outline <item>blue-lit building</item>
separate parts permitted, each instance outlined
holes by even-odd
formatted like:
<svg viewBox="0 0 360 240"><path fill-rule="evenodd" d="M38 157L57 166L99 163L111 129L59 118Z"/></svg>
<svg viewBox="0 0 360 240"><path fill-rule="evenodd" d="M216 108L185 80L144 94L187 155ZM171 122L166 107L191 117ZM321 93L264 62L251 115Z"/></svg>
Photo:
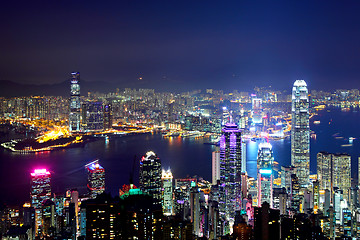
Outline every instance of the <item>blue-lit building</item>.
<svg viewBox="0 0 360 240"><path fill-rule="evenodd" d="M271 143L260 143L258 152L257 165L258 172L257 176L258 186L258 204L259 208L265 201L269 204L271 209L273 206L273 164L274 160Z"/></svg>
<svg viewBox="0 0 360 240"><path fill-rule="evenodd" d="M222 130L222 134L220 140L220 195L219 208L220 216L225 223L225 230L230 229L234 222L235 218L235 211L240 210L241 202L241 155L241 131L236 124L232 123L227 123Z"/></svg>
<svg viewBox="0 0 360 240"><path fill-rule="evenodd" d="M97 159L85 165L88 175L88 181L87 185L89 193L90 198L96 198L97 195L103 193L105 190L105 169L99 164L99 160Z"/></svg>
<svg viewBox="0 0 360 240"><path fill-rule="evenodd" d="M70 132L74 132L79 131L81 130L80 126L81 122L81 115L80 111L81 107L80 98L80 73L78 72L74 72L70 74L72 74L71 83L71 88L70 105L69 124L69 128Z"/></svg>

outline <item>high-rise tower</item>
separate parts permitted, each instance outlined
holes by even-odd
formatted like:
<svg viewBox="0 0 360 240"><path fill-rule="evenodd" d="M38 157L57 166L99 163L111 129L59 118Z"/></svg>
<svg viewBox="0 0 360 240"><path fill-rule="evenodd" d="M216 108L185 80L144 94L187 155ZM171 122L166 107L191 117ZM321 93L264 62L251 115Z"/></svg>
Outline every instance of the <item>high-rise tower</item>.
<svg viewBox="0 0 360 240"><path fill-rule="evenodd" d="M80 121L81 123L80 110L81 107L80 102L80 84L79 86L80 80L80 73L78 72L74 72L70 74L72 74L71 85L70 109L69 120L69 128L70 132L73 132L80 131Z"/></svg>
<svg viewBox="0 0 360 240"><path fill-rule="evenodd" d="M259 208L265 201L269 204L272 209L273 205L273 164L274 160L271 143L260 143L259 146L257 163L258 173L257 177L258 183L258 204Z"/></svg>
<svg viewBox="0 0 360 240"><path fill-rule="evenodd" d="M307 85L304 80L296 80L293 87L292 94L292 117L291 140L291 162L294 167L296 167L296 173L301 187L307 187L309 183L309 173L310 151L310 139L309 116L309 102Z"/></svg>
<svg viewBox="0 0 360 240"><path fill-rule="evenodd" d="M88 181L87 185L89 192L90 198L96 198L97 195L103 193L105 190L105 169L99 164L99 160L97 159L85 165L85 167L88 173Z"/></svg>
<svg viewBox="0 0 360 240"><path fill-rule="evenodd" d="M234 223L235 211L240 210L241 202L241 134L241 130L239 130L236 124L232 123L227 123L222 130L222 135L220 139L220 196L219 209L221 217L225 220L226 224L230 226Z"/></svg>
<svg viewBox="0 0 360 240"><path fill-rule="evenodd" d="M154 205L162 206L161 205L161 196L162 192L161 185L161 179L162 175L161 162L154 152L150 151L148 152L147 152L145 156L143 156L140 162L140 172L139 177L140 189L144 192L153 196L154 200Z"/></svg>
<svg viewBox="0 0 360 240"><path fill-rule="evenodd" d="M51 195L51 173L45 169L35 169L33 173L31 173L31 204L35 211L35 235L37 236L42 230L42 204L44 200L49 199L50 199Z"/></svg>
<svg viewBox="0 0 360 240"><path fill-rule="evenodd" d="M173 176L171 170L164 170L163 168L162 173L162 205L163 213L165 216L169 216L173 214Z"/></svg>

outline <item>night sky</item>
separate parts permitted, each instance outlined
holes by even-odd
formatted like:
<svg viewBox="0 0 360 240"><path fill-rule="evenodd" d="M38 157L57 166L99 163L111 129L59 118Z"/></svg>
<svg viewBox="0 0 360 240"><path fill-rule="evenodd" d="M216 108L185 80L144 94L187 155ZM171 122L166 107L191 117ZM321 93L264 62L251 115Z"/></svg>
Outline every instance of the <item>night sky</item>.
<svg viewBox="0 0 360 240"><path fill-rule="evenodd" d="M121 86L125 86L131 81L144 82L155 88L161 86L173 90L180 86L190 89L200 88L235 89L239 90L271 85L275 88L289 89L296 79L305 79L311 89L360 88L360 1L201 1L148 1L62 1L2 1L0 5L0 79L23 83L37 84L62 82L69 78L69 73L73 71L81 71L81 78L87 81L103 81L117 83Z"/></svg>

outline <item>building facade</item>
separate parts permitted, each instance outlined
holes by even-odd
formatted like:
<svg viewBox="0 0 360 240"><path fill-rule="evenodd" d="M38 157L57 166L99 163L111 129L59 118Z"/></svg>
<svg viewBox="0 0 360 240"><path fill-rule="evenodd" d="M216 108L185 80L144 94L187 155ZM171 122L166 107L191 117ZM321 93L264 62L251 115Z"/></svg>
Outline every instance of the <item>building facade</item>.
<svg viewBox="0 0 360 240"><path fill-rule="evenodd" d="M88 175L88 181L87 185L90 197L90 198L94 199L99 194L103 193L105 190L105 169L99 164L99 160L97 158L96 160L89 163L85 165Z"/></svg>
<svg viewBox="0 0 360 240"><path fill-rule="evenodd" d="M274 160L271 143L260 143L259 146L257 163L258 175L257 173L258 187L258 204L259 208L265 201L270 205L270 208L273 208L273 164Z"/></svg>
<svg viewBox="0 0 360 240"><path fill-rule="evenodd" d="M293 87L292 92L292 108L291 149L291 162L294 167L296 167L296 174L299 180L300 187L306 187L309 185L310 157L310 139L309 116L309 101L307 85L304 80L296 80Z"/></svg>
<svg viewBox="0 0 360 240"><path fill-rule="evenodd" d="M241 130L239 130L236 124L232 123L228 123L222 130L222 134L220 140L220 193L219 210L221 218L225 221L225 224L231 227L233 225L235 216L235 211L240 210L241 202L241 142Z"/></svg>
<svg viewBox="0 0 360 240"><path fill-rule="evenodd" d="M139 176L140 178L139 180L140 188L143 192L151 195L154 199L154 204L157 205L161 206L161 197L162 193L161 188L161 179L162 175L161 162L160 160L154 152L150 151L148 152L147 152L145 156L143 156L140 162L140 172Z"/></svg>
<svg viewBox="0 0 360 240"><path fill-rule="evenodd" d="M69 122L69 128L70 132L73 132L80 131L81 117L80 108L81 110L80 95L80 73L78 72L74 72L70 74L72 74L71 85L70 107Z"/></svg>
<svg viewBox="0 0 360 240"><path fill-rule="evenodd" d="M163 168L162 173L162 205L163 213L166 217L167 216L173 215L174 211L173 210L173 176L171 170L164 170Z"/></svg>
<svg viewBox="0 0 360 240"><path fill-rule="evenodd" d="M50 199L51 195L51 173L45 169L35 169L31 174L31 191L30 195L31 199L31 204L35 211L35 235L37 236L42 232L43 228L43 223L42 204L45 200Z"/></svg>

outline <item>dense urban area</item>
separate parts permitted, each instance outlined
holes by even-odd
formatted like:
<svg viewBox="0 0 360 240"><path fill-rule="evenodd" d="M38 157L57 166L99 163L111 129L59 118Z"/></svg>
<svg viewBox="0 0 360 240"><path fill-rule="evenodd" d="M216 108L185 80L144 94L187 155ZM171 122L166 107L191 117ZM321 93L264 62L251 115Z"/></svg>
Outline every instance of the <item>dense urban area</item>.
<svg viewBox="0 0 360 240"><path fill-rule="evenodd" d="M212 180L199 177L175 178L170 169L162 169L160 157L153 151L137 153L143 158L134 161L139 167L139 179L135 179L131 174L129 182L123 182L118 195L112 196L105 187L106 170L101 163L101 159L95 159L84 166L87 176L87 194L74 189L55 193L51 178L55 169L36 169L32 172L26 172L31 182L28 199L23 199L23 206L13 206L9 201L0 206L0 236L4 239L320 239L360 239L360 211L358 197L357 179L351 176L351 158L349 153L317 152L317 174L310 174L310 139L318 137L310 128L310 122L317 125L321 122L312 119L319 112L335 106L345 112L358 110L360 102L359 89L339 89L332 92L309 90L304 80L297 80L289 84L288 90L281 91L266 87L257 87L248 92L237 90L227 93L216 89L196 90L182 93L158 92L153 89L117 89L109 93L90 92L84 93L80 91L80 73L74 72L69 82L69 96L40 96L0 98L1 133L3 150L13 154L31 154L83 146L90 142L129 135L160 133L164 139L173 138L205 138L208 143L217 147L207 164L212 165ZM279 140L291 138L291 166L280 166L274 157L270 140ZM249 176L247 170L246 148L247 140L258 144L257 176ZM10 134L17 135L16 139L7 139ZM354 138L350 138L347 144L351 145Z"/></svg>

